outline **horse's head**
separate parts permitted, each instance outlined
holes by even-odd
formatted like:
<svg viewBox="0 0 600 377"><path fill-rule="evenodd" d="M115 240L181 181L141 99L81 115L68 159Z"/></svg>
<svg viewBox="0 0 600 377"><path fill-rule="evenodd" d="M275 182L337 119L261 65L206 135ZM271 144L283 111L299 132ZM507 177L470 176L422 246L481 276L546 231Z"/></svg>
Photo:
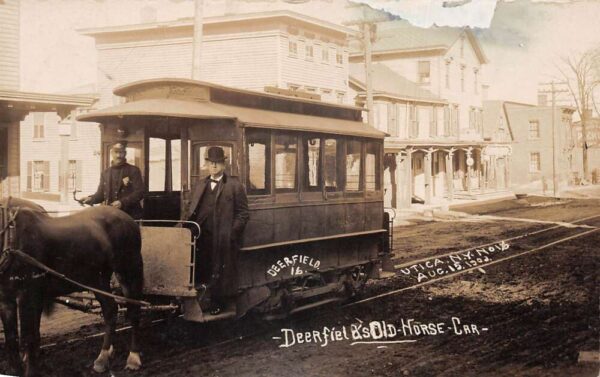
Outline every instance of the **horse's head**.
<svg viewBox="0 0 600 377"><path fill-rule="evenodd" d="M48 216L46 210L41 206L33 202L24 199L9 197L5 199L0 199L0 275L4 273L10 266L13 258L10 250L15 248L17 244L16 223L19 212L23 213L27 212L31 213L35 216Z"/></svg>

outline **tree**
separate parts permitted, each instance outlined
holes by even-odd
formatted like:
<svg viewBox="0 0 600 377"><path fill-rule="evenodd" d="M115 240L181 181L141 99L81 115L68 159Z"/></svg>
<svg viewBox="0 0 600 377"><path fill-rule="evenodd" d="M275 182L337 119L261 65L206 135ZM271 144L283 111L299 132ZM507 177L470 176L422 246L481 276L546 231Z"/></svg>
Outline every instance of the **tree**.
<svg viewBox="0 0 600 377"><path fill-rule="evenodd" d="M596 103L596 97L600 97L596 92L600 87L600 46L587 51L580 55L575 57L566 57L562 59L563 66L557 67L565 81L575 105L576 110L581 120L583 161L583 175L586 180L590 179L589 173L586 128L586 123L590 120L593 108L598 114L598 107Z"/></svg>

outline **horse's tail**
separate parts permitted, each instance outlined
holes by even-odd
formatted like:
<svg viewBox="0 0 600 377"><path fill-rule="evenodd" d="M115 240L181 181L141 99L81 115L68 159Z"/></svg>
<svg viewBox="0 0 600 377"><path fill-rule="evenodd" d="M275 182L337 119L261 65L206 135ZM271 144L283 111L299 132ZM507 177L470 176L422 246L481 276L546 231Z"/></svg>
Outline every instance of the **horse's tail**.
<svg viewBox="0 0 600 377"><path fill-rule="evenodd" d="M144 280L143 267L143 261L141 251L141 234L139 226L134 222L132 221L122 225L127 228L127 236L123 245L121 265L118 272L122 280L121 284L126 285L128 289L130 297L137 299L141 298L143 291Z"/></svg>

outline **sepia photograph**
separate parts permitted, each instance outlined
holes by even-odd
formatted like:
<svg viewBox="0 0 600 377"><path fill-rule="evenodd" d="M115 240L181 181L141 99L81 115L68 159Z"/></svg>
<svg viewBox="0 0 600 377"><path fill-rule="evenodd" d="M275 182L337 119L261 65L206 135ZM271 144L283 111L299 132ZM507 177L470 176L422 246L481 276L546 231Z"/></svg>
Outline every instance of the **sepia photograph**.
<svg viewBox="0 0 600 377"><path fill-rule="evenodd" d="M597 377L600 371L600 0L0 0L0 377L250 376Z"/></svg>

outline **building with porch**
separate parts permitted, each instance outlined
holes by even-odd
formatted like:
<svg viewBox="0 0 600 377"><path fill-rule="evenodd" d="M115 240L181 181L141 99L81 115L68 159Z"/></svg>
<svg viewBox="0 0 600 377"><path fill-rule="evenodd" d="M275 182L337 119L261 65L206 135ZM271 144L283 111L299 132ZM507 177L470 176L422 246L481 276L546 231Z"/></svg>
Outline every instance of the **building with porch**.
<svg viewBox="0 0 600 377"><path fill-rule="evenodd" d="M0 24L2 24L2 33L0 33L0 198L11 196L20 196L23 188L20 181L22 156L33 156L29 150L21 148L21 129L20 124L30 112L51 112L61 118L68 116L72 110L80 106L89 106L94 100L86 97L37 93L20 91L20 68L19 45L20 35L19 0L5 0L0 3Z"/></svg>
<svg viewBox="0 0 600 377"><path fill-rule="evenodd" d="M474 34L469 29L437 28L422 29L412 26L405 21L392 21L377 24L376 38L372 48L372 71L375 127L385 131L390 135L385 144L386 160L386 205L396 208L408 208L413 203L435 204L440 203L447 204L457 198L476 198L505 191L508 189L510 140L500 133L487 133L483 126L483 101L487 86L482 83L483 72L487 59ZM350 55L352 77L350 81L358 105L365 105L365 92L364 53L356 43Z"/></svg>

